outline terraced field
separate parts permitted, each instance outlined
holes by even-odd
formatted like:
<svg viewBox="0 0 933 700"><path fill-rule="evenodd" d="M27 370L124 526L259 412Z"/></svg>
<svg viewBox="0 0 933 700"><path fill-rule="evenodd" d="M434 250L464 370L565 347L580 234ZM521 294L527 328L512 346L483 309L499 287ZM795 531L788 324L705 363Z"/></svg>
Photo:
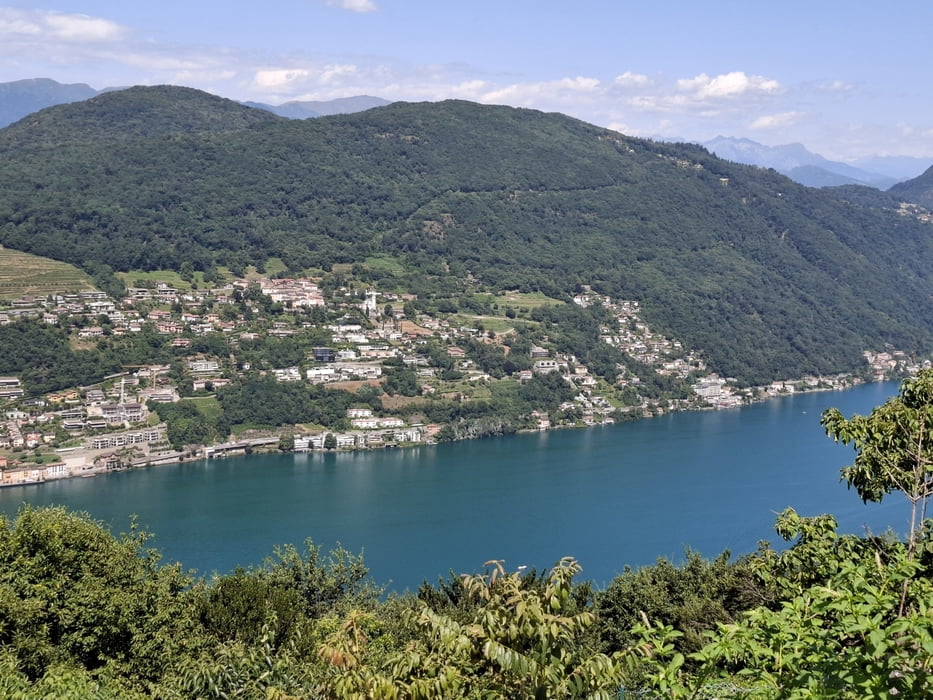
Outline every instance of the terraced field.
<svg viewBox="0 0 933 700"><path fill-rule="evenodd" d="M46 296L50 294L94 289L93 285L89 276L74 266L54 260L0 247L0 300L16 299L24 295Z"/></svg>

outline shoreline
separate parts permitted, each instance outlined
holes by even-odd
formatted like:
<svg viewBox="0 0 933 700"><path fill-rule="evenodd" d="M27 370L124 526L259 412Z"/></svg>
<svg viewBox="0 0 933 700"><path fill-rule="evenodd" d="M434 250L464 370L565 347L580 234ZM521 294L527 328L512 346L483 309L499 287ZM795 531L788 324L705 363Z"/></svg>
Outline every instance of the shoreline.
<svg viewBox="0 0 933 700"><path fill-rule="evenodd" d="M235 456L272 453L280 450L268 448L273 444L277 445L282 435L275 435L200 446L197 454L175 451L135 459L129 464L114 468L106 466L83 468L79 471L22 482L0 484L0 488L40 486L48 481L58 481L63 479L86 478L108 473L132 471ZM866 379L850 376L846 385L839 387L816 387L804 390L770 394L754 398L739 405L722 407L713 405L664 410L661 414L642 415L625 421L609 420L591 424L553 425L546 427L521 429L509 434L519 435L556 430L601 427L651 419L669 413L739 409L773 400L820 392L843 392L863 385L891 381L902 381L902 377ZM282 454L360 452L392 448L396 449L443 444L432 440L422 442L382 444L377 445L315 449L291 450ZM459 442L493 436L479 436L450 442ZM358 435L366 435L363 430Z"/></svg>

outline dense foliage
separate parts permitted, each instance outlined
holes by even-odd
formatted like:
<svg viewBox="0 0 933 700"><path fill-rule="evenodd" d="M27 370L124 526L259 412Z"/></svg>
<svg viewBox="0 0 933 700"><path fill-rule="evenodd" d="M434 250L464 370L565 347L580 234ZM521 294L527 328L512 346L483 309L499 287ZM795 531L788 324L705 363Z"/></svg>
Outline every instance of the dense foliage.
<svg viewBox="0 0 933 700"><path fill-rule="evenodd" d="M95 383L107 376L121 371L123 366L167 362L171 357L166 347L165 340L150 330L122 338L110 337L102 339L94 348L74 349L69 342L69 329L32 320L22 320L0 326L0 375L18 375L28 394L37 395L56 390Z"/></svg>
<svg viewBox="0 0 933 700"><path fill-rule="evenodd" d="M196 405L190 402L166 403L158 403L150 401L147 409L156 413L161 421L166 422L166 437L173 447L179 450L187 446L217 443L225 440L230 431L230 426L224 415L213 419L198 409Z"/></svg>
<svg viewBox="0 0 933 700"><path fill-rule="evenodd" d="M240 424L274 426L297 423L313 423L340 430L347 428L346 410L354 403L354 395L345 391L328 389L321 385L308 385L304 383L277 382L272 375L262 377L252 376L223 388L216 392L226 419L232 425Z"/></svg>
<svg viewBox="0 0 933 700"><path fill-rule="evenodd" d="M275 255L295 270L362 262L373 253L388 253L403 263L408 290L424 298L462 294L469 278L493 289L540 290L564 299L583 283L616 297L641 300L647 322L705 354L714 370L749 384L856 368L863 350L889 344L908 351L929 350L933 333L933 307L915 302L930 297L930 226L868 199L805 188L775 173L719 160L698 146L644 142L558 115L453 101L435 104L396 104L358 114L292 122L190 90L161 87L107 93L85 103L51 108L0 131L0 242L8 246L88 266L101 263L117 270L225 266L238 273Z"/></svg>

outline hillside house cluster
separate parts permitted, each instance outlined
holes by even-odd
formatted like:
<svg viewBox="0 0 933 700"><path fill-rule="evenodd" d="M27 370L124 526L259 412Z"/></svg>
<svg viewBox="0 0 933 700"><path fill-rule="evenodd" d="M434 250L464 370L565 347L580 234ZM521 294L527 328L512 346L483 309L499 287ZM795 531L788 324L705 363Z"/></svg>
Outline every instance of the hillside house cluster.
<svg viewBox="0 0 933 700"><path fill-rule="evenodd" d="M45 449L67 439L61 461L42 465L17 463L4 457L2 485L40 483L44 480L179 458L167 443L165 426L151 426L147 402L174 403L188 388L209 393L251 370L242 344L267 336L287 338L312 328L323 336L300 364L267 370L277 381L322 384L344 382L381 382L386 359L414 371L423 396L439 393L455 400L469 400L469 390L462 386L451 391L426 345L429 338L439 343L457 371L458 383L491 381L466 350L479 344L503 343L502 338L461 321L456 326L441 318L404 316L413 297L339 287L327 301L315 281L308 279L262 279L255 283L241 280L215 288L182 291L163 283L130 289L127 298L118 303L95 291L45 297L23 296L0 313L0 324L31 316L50 324L71 323L77 336L88 339L148 331L163 334L179 359L174 365L130 366L98 385L53 392L42 398L27 398L19 377L0 377L0 409L6 413L0 428L0 447L17 451ZM551 415L535 410L531 424L544 431L556 424L596 424L612 422L621 410L657 413L674 408L738 406L752 399L751 391L734 391L729 380L710 373L700 356L650 328L642 319L637 300L614 300L584 287L573 301L583 307L599 305L609 310L614 320L601 329L601 339L660 374L689 380L696 398L673 405L639 395L640 378L620 364L616 389L624 389L636 397L622 408L615 407L599 392L608 386L573 355L556 352L546 336L530 349L524 369L512 375L518 382L533 382L536 375L558 375L575 388L574 397ZM325 443L343 450L431 442L441 426L410 423L399 417L373 414L372 409L356 407L346 413L350 430L337 433L319 432L294 437L295 451L324 449ZM892 351L866 354L866 361L879 377L920 368L904 353ZM799 390L841 385L842 378L809 377L797 382L777 382L758 389L756 396L783 395ZM265 435L247 441L205 447L201 454L213 457L279 441ZM209 353L211 338L197 338L208 333L223 333L229 338L221 357ZM281 315L281 308L265 314L268 305L255 291L290 309L312 309L308 313ZM330 320L326 325L312 325L311 318L323 318L315 307L324 307ZM168 378L180 369L186 384L180 387Z"/></svg>

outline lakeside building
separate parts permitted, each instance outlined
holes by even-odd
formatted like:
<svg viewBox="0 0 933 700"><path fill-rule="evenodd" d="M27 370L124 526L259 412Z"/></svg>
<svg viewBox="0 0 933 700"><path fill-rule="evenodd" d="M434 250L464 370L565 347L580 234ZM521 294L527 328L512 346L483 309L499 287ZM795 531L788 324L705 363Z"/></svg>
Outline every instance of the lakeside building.
<svg viewBox="0 0 933 700"><path fill-rule="evenodd" d="M88 447L95 450L116 448L130 445L157 442L163 440L163 431L157 428L122 433L98 436L91 438L88 442Z"/></svg>

